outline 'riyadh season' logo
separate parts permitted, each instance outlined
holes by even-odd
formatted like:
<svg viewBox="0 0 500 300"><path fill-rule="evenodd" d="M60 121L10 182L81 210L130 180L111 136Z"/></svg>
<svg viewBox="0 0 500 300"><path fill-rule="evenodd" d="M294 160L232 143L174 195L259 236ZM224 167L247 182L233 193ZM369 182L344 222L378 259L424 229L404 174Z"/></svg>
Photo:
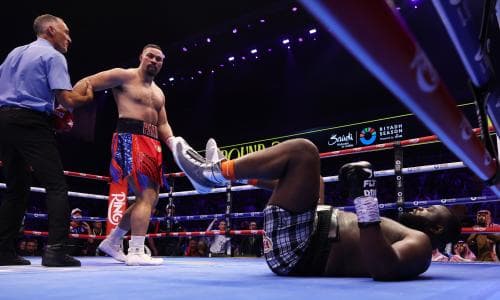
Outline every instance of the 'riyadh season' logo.
<svg viewBox="0 0 500 300"><path fill-rule="evenodd" d="M367 128L363 128L360 133L360 142L364 145L370 145L374 143L376 139L377 135L376 130L370 127L365 127Z"/></svg>

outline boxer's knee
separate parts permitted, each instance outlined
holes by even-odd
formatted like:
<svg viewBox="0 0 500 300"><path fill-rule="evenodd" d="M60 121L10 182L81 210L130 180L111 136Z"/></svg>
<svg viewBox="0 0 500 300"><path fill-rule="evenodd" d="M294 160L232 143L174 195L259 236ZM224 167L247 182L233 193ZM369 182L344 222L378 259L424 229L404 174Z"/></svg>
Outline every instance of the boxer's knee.
<svg viewBox="0 0 500 300"><path fill-rule="evenodd" d="M299 160L306 164L315 165L319 165L320 159L318 150L314 143L307 139L300 138L290 141L290 146L292 151L288 152L293 155L292 159Z"/></svg>
<svg viewBox="0 0 500 300"><path fill-rule="evenodd" d="M136 201L145 203L146 204L152 207L156 206L156 205L158 201L158 189L153 187L148 187L143 189L140 193L136 194Z"/></svg>

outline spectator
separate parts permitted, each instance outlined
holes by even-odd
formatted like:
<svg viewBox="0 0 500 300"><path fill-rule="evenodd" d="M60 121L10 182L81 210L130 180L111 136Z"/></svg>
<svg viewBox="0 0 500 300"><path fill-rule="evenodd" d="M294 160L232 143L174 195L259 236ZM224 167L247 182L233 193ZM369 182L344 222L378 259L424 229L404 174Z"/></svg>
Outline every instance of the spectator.
<svg viewBox="0 0 500 300"><path fill-rule="evenodd" d="M483 210L479 210L476 214L476 225L473 227L479 227L484 228L488 227L497 226L497 224L493 223L492 220L492 216L490 210L486 209L481 209Z"/></svg>
<svg viewBox="0 0 500 300"><path fill-rule="evenodd" d="M167 237L165 240L164 252L166 256L183 256L185 252L185 250L188 246L188 239L185 237ZM172 232L184 232L186 231L184 227L179 223L173 223Z"/></svg>
<svg viewBox="0 0 500 300"><path fill-rule="evenodd" d="M469 248L466 242L462 240L460 240L455 244L454 249L454 254L450 259L451 262L469 262L474 261L476 260L476 256L474 254Z"/></svg>
<svg viewBox="0 0 500 300"><path fill-rule="evenodd" d="M70 230L70 234L90 234L90 225L86 222L84 222L77 220L82 218L81 209L75 207L71 212ZM69 254L75 256L87 255L87 251L86 240L79 238L73 238L68 240L67 246Z"/></svg>
<svg viewBox="0 0 500 300"><path fill-rule="evenodd" d="M445 255L440 252L438 248L437 248L432 251L432 261L435 262L448 262L449 260L448 256Z"/></svg>
<svg viewBox="0 0 500 300"><path fill-rule="evenodd" d="M87 239L87 252L86 250L87 255L91 256L95 256L97 252L97 248L101 241L102 240L92 238L88 238L90 239ZM101 236L106 235L104 230L103 227L103 223L100 221L96 221L92 223L92 228L90 234L97 236Z"/></svg>
<svg viewBox="0 0 500 300"><path fill-rule="evenodd" d="M175 208L171 208L168 204L165 208L165 212L164 215L160 214L160 210L156 210L159 212L155 215L158 217L163 217L166 219L163 221L157 221L158 225L154 225L157 229L157 233L166 234L173 230L172 229L173 224L172 220L168 218L169 214L173 214ZM169 237L167 236L164 238L157 239L154 241L158 254L158 255L162 256L166 255L166 250L167 242ZM151 223L149 227L150 228L151 228ZM148 233L149 231L150 229L148 229Z"/></svg>
<svg viewBox="0 0 500 300"><path fill-rule="evenodd" d="M159 252L154 238L150 237L147 237L146 240L147 245L151 252L152 257L153 256L159 256ZM155 234L160 232L160 221L155 220L157 221L150 221L148 227L147 233L150 234ZM151 212L151 217L159 217L157 208L153 208Z"/></svg>
<svg viewBox="0 0 500 300"><path fill-rule="evenodd" d="M40 253L38 249L38 241L35 239L29 239L26 241L25 254L25 255L30 256L40 256Z"/></svg>
<svg viewBox="0 0 500 300"><path fill-rule="evenodd" d="M198 241L194 238L190 240L187 248L186 249L184 256L196 257L199 256L198 249Z"/></svg>
<svg viewBox="0 0 500 300"><path fill-rule="evenodd" d="M477 249L475 253L477 261L498 261L498 258L496 254L496 250L495 245L497 241L498 237L493 234L471 234L467 240L467 245L468 243L472 249Z"/></svg>
<svg viewBox="0 0 500 300"><path fill-rule="evenodd" d="M226 223L224 220L220 220L218 226L218 228L221 234L220 235L216 235L207 239L207 242L210 244L209 249L209 257L222 256L226 256L230 249L231 245L231 238L224 235L226 230ZM210 231L217 220L218 219L214 219L207 228L206 231Z"/></svg>
<svg viewBox="0 0 500 300"><path fill-rule="evenodd" d="M471 249L475 254L478 261L499 261L496 253L496 244L500 241L500 237L495 234L482 234L474 233L469 236L467 243ZM497 225L492 222L491 212L486 209L481 209L476 214L476 224L472 227L477 230Z"/></svg>
<svg viewBox="0 0 500 300"><path fill-rule="evenodd" d="M104 223L100 221L96 221L92 223L92 227L91 234L98 236L102 236L107 234L105 234L105 229L103 224Z"/></svg>
<svg viewBox="0 0 500 300"><path fill-rule="evenodd" d="M23 256L27 256L26 251L26 240L23 239L18 242L18 247L17 251L19 255Z"/></svg>
<svg viewBox="0 0 500 300"><path fill-rule="evenodd" d="M247 235L249 236L244 236L241 241L240 248L240 255L243 256L252 256L261 257L263 253L263 245L262 236L258 235ZM251 230L257 230L257 225L255 221L253 221L249 223L248 229Z"/></svg>
<svg viewBox="0 0 500 300"><path fill-rule="evenodd" d="M197 248L198 256L203 257L208 257L209 255L209 251L207 243L202 239L201 238L198 242Z"/></svg>

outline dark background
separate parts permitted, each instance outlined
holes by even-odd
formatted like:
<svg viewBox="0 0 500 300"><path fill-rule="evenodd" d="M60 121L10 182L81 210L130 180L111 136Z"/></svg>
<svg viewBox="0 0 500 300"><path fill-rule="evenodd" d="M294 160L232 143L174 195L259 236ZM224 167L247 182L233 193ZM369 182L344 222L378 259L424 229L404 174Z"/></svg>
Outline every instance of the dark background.
<svg viewBox="0 0 500 300"><path fill-rule="evenodd" d="M182 1L146 1L129 3L125 1L14 1L2 9L0 20L3 38L0 47L0 61L15 47L35 39L32 29L33 19L40 14L49 13L62 17L69 26L73 42L67 55L71 78L74 83L82 77L113 67L136 67L142 47L149 42L161 45L166 55L164 67L156 80L167 96L167 114L175 134L183 136L197 149L202 149L208 137L215 137L221 146L241 143L313 129L369 120L409 112L404 106L342 48L297 1L264 0ZM65 169L106 175L109 162L109 144L116 120L116 108L110 93L96 93L96 102L75 111L76 125L73 131L59 136ZM399 12L421 44L458 103L470 102L472 98L467 86L467 76L430 1L401 0L396 2ZM478 18L484 1L468 1ZM493 53L498 53L498 40L492 40ZM280 42L285 38L290 38L290 50ZM252 48L258 49L257 58L250 54ZM227 61L228 56L236 56L233 64ZM312 27L318 30L313 36L308 33ZM169 172L179 170L170 163ZM494 26L493 35L498 35L498 26ZM165 160L172 162L167 151Z"/></svg>

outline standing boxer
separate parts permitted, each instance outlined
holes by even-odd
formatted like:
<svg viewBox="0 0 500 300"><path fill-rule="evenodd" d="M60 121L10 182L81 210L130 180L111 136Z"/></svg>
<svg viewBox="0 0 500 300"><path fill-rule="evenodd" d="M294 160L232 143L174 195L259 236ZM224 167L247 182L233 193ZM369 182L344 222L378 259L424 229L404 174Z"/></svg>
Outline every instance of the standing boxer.
<svg viewBox="0 0 500 300"><path fill-rule="evenodd" d="M159 45L149 44L143 48L139 58L140 63L138 67L129 69L115 68L92 75L83 79L74 88L84 90L85 81L89 81L95 91L111 88L118 108L119 117L116 132L113 136L110 172L114 182L125 178L136 196L136 202L129 207L118 225L104 241L100 244L99 249L118 260L123 261L128 265L157 265L162 264L163 260L159 258L153 258L145 254L144 243L152 209L157 205L159 190L162 180L162 157L160 140L166 143L172 151L175 140L171 127L167 119L165 95L153 80L161 69L165 57ZM121 249L121 239L131 228L131 236L127 257Z"/></svg>

